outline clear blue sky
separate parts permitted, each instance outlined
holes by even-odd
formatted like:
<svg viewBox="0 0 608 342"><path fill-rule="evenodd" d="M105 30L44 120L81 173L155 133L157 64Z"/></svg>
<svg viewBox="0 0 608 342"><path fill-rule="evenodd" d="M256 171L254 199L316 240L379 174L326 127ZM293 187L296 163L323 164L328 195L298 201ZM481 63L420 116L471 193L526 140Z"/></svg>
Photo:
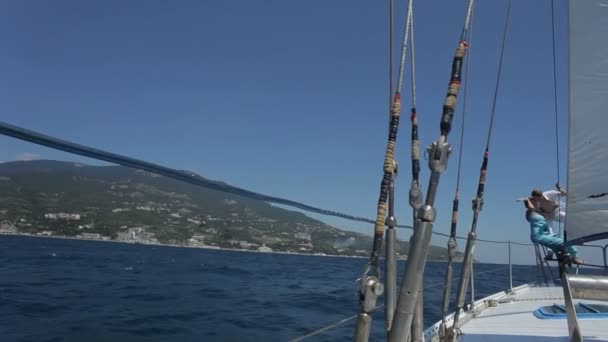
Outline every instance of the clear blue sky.
<svg viewBox="0 0 608 342"><path fill-rule="evenodd" d="M181 169L187 169L249 189L357 215L373 217L379 191L387 128L387 3L356 0L310 1L108 1L86 2L69 0L52 2L24 1L0 3L0 111L3 121L62 138ZM550 1L514 1L491 151L484 209L479 220L479 238L528 241L529 230L521 206L514 199L528 194L533 187L551 188L556 180L550 12ZM463 165L459 235L465 235L470 226L471 206L477 183L494 88L506 1L478 2L473 27L470 82ZM463 21L466 1L415 1L417 96L422 145L426 146L439 135L439 119L449 77L451 61ZM557 6L557 33L560 146L562 183L566 184L566 16L564 3ZM400 223L411 224L411 210L406 201L409 184L409 127L410 82L404 88L404 112L397 149L401 172L397 187L397 212ZM457 156L455 152L440 182L436 231L448 232L456 176ZM1 137L0 161L16 160L28 153L46 159L94 161ZM506 262L506 248L480 245L476 256L485 261ZM370 225L323 218L336 226L368 233L373 229ZM451 141L456 152L462 111L457 111ZM528 263L534 259L530 248L515 252L517 262ZM399 2L396 35L401 36L404 4ZM426 188L429 167L422 163L423 180ZM445 240L434 238L433 243L444 245ZM409 238L409 231L403 231L400 237Z"/></svg>

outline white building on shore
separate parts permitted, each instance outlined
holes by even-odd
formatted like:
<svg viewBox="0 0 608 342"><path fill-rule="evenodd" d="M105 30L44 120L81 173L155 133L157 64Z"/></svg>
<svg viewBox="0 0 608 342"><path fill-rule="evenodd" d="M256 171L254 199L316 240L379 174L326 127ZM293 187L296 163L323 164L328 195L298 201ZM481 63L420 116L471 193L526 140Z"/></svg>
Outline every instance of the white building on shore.
<svg viewBox="0 0 608 342"><path fill-rule="evenodd" d="M80 214L60 213L48 213L43 216L47 219L56 220L73 220L77 221L81 219L81 215Z"/></svg>

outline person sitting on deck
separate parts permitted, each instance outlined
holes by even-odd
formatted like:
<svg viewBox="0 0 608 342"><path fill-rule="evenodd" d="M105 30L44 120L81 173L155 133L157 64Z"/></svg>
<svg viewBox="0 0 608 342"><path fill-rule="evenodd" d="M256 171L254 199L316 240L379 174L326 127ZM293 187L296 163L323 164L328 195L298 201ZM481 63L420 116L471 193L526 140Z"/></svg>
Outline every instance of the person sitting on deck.
<svg viewBox="0 0 608 342"><path fill-rule="evenodd" d="M563 220L565 217L565 211L563 207L563 204L560 200L560 196L567 196L566 191L557 182L556 187L557 190L542 191L538 189L533 190L531 194L531 198L537 201L538 205L537 206L538 212L545 217L548 227L548 231L550 234L554 234L553 227L553 223L554 219Z"/></svg>
<svg viewBox="0 0 608 342"><path fill-rule="evenodd" d="M531 233L530 238L533 243L541 245L551 249L558 254L558 261L564 257L568 258L567 253L570 255L569 262L576 264L583 264L582 260L578 258L576 248L572 246L564 247L564 243L563 239L553 234L548 234L548 226L545 217L539 213L537 208L539 204L537 200L533 198L529 198L523 202L527 208L526 213L526 220L530 223Z"/></svg>
<svg viewBox="0 0 608 342"><path fill-rule="evenodd" d="M535 199L538 204L537 206L540 214L544 216L548 227L547 233L550 234L555 235L553 228L553 223L555 218L562 220L565 218L565 211L563 207L563 202L561 202L560 196L566 196L567 194L565 190L557 182L556 184L557 190L542 191L538 189L534 189L531 194L531 198ZM547 249L547 254L544 260L553 260L553 252L551 249Z"/></svg>

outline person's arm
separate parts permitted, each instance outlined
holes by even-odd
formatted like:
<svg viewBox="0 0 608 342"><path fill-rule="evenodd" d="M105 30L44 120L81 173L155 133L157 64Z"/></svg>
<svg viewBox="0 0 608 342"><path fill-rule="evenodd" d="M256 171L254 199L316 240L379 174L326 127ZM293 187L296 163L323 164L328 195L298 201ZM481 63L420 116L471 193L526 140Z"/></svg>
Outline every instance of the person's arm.
<svg viewBox="0 0 608 342"><path fill-rule="evenodd" d="M547 213L551 212L559 207L560 199L560 193L556 190L549 190L544 192L539 204L539 211Z"/></svg>
<svg viewBox="0 0 608 342"><path fill-rule="evenodd" d="M527 217L531 214L536 211L535 207L529 199L525 199L524 202L524 204L527 210L526 211L526 217Z"/></svg>

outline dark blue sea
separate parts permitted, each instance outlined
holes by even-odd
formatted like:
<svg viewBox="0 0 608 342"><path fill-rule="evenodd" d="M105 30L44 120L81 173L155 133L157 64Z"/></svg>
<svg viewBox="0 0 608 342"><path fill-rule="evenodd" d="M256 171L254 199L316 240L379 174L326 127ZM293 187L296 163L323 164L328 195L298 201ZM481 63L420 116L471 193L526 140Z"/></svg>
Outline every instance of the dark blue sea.
<svg viewBox="0 0 608 342"><path fill-rule="evenodd" d="M16 236L0 236L0 340L4 342L21 341L245 341L287 341L356 314L358 309L356 279L361 275L366 259L256 253L57 239ZM440 319L440 305L446 264L437 262L427 265L425 280L425 327ZM504 289L508 284L508 269L506 265L476 264L475 297L480 298ZM352 339L355 320L309 339L313 341L343 341ZM536 279L535 267L517 265L514 269L514 286ZM384 335L383 313L381 308L374 313L373 340L381 340ZM399 263L401 274L406 264Z"/></svg>

